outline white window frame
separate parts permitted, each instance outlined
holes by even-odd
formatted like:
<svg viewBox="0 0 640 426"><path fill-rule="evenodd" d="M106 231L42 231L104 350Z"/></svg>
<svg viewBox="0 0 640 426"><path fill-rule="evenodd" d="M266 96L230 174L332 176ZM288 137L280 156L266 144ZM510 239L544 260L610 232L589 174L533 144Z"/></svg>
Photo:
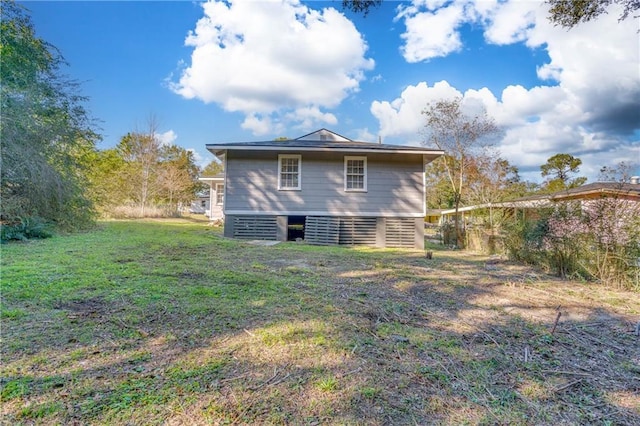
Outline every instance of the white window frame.
<svg viewBox="0 0 640 426"><path fill-rule="evenodd" d="M287 191L292 191L301 190L302 172L302 164L301 155L297 154L296 155L288 154L279 154L278 157L278 171L277 169L278 177L278 190ZM299 184L295 187L282 187L282 161L286 159L296 159L298 162L298 170L297 172L298 178L297 182Z"/></svg>
<svg viewBox="0 0 640 426"><path fill-rule="evenodd" d="M216 205L223 205L224 203L224 183L217 183L215 184L216 198ZM222 188L221 190L219 189Z"/></svg>
<svg viewBox="0 0 640 426"><path fill-rule="evenodd" d="M344 188L345 192L367 192L367 156L344 156ZM356 160L363 161L363 188L347 188L348 178L348 160Z"/></svg>

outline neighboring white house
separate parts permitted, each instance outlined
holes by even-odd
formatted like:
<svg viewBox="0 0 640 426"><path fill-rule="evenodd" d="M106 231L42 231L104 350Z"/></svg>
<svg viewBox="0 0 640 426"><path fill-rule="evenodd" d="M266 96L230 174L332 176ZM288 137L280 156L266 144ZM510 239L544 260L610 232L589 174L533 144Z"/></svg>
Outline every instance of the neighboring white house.
<svg viewBox="0 0 640 426"><path fill-rule="evenodd" d="M192 203L191 211L194 213L203 213L211 220L215 220L224 218L223 210L224 202L225 183L224 182L224 173L221 173L215 176L198 178L199 180L208 184L209 185L209 189L200 195L198 199Z"/></svg>
<svg viewBox="0 0 640 426"><path fill-rule="evenodd" d="M640 202L640 178L633 176L631 183L611 182L595 182L549 194L539 194L502 202L473 205L458 208L458 214L464 223L465 215L473 215L473 211L496 209L528 210L533 211L540 209L552 207L559 202L568 201L579 201L583 208L591 202L608 198L620 202L630 202L634 204ZM455 208L440 211L443 222L452 222L456 212Z"/></svg>
<svg viewBox="0 0 640 426"><path fill-rule="evenodd" d="M225 236L234 238L288 241L301 238L312 244L359 244L382 247L402 247L423 249L424 245L425 186L424 169L429 162L442 155L443 151L417 147L353 141L324 128L296 139L272 141L225 143L206 145L208 150L225 162L224 193Z"/></svg>

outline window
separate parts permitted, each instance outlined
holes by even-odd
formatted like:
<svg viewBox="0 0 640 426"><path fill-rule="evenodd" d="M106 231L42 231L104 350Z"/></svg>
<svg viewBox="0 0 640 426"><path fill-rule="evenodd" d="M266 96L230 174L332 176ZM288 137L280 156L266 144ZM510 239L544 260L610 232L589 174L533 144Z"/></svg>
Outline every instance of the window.
<svg viewBox="0 0 640 426"><path fill-rule="evenodd" d="M216 184L216 204L218 205L222 205L224 201L224 184Z"/></svg>
<svg viewBox="0 0 640 426"><path fill-rule="evenodd" d="M278 160L279 167L278 182L278 190L301 190L301 155L279 155Z"/></svg>
<svg viewBox="0 0 640 426"><path fill-rule="evenodd" d="M367 161L366 157L345 156L344 161L345 187L345 191L356 191L367 192Z"/></svg>

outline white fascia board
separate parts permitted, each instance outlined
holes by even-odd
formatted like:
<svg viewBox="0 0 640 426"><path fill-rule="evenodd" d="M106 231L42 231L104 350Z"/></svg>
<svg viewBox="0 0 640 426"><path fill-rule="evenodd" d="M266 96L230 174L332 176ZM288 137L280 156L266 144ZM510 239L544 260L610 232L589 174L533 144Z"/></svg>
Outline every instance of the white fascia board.
<svg viewBox="0 0 640 426"><path fill-rule="evenodd" d="M526 201L518 201L508 202L490 203L470 206L462 207L458 208L458 213L466 212L478 209L489 208L541 208L550 206L552 204L547 200L528 200ZM455 209L441 210L441 215L446 215L455 214Z"/></svg>
<svg viewBox="0 0 640 426"><path fill-rule="evenodd" d="M207 145L207 149L215 153L228 150L251 151L275 151L284 152L288 151L293 152L334 152L357 153L390 153L426 155L435 155L439 156L443 154L443 151L435 150L424 151L420 150L405 150L383 149L359 148L312 147L289 147L267 146L252 146L230 145L219 146L213 145Z"/></svg>
<svg viewBox="0 0 640 426"><path fill-rule="evenodd" d="M423 212L398 214L393 212L356 212L346 211L342 212L314 211L265 211L243 210L224 210L225 215L252 215L289 216L318 216L341 217L391 217L414 218L424 218Z"/></svg>
<svg viewBox="0 0 640 426"><path fill-rule="evenodd" d="M477 209L483 208L489 206L484 204L482 205L478 205L463 207L458 208L458 213L460 213L470 211ZM442 210L440 215L444 215L455 214L456 210L454 209L450 209L446 210Z"/></svg>

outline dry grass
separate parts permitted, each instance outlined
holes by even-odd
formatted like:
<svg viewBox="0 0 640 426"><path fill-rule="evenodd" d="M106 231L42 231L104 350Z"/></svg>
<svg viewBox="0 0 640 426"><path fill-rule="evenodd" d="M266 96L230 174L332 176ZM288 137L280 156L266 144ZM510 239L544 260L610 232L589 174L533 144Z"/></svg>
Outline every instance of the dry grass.
<svg viewBox="0 0 640 426"><path fill-rule="evenodd" d="M123 205L112 207L109 211L105 212L105 215L111 218L118 219L130 219L151 218L170 218L179 216L179 212L177 212L175 206L159 206L151 205L145 207L144 214L139 206L131 205Z"/></svg>
<svg viewBox="0 0 640 426"><path fill-rule="evenodd" d="M561 281L522 266L473 254L435 249L432 261L415 251L313 247L294 243L265 248L220 238L219 230L192 221L111 222L95 233L3 247L2 376L2 417L6 424L385 424L640 424L640 342L633 329L640 318L640 299L637 294L611 290L593 284Z"/></svg>

